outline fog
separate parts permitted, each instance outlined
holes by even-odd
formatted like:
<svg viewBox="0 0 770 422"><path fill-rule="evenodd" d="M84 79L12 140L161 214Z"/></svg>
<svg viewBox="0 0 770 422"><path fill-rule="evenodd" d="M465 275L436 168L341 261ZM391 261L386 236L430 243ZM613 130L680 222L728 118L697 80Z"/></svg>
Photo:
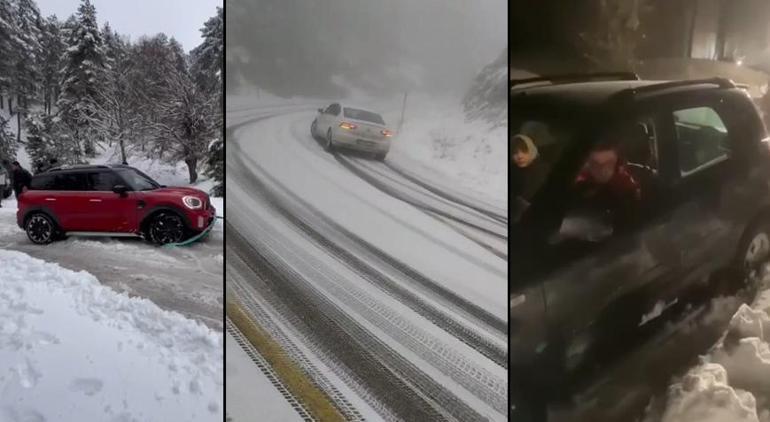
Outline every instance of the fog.
<svg viewBox="0 0 770 422"><path fill-rule="evenodd" d="M301 95L314 96L345 95L356 89L371 94L417 91L428 93L462 93L468 88L472 79L484 66L498 57L507 43L507 0L226 0L227 87L230 92L244 82L283 96Z"/></svg>

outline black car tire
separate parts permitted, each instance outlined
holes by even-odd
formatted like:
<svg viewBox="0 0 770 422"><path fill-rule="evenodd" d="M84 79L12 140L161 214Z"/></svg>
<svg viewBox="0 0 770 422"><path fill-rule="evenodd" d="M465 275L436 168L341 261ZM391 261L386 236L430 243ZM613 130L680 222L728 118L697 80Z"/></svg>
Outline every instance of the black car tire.
<svg viewBox="0 0 770 422"><path fill-rule="evenodd" d="M330 127L327 132L324 145L324 149L329 152L334 152L335 148L332 138L332 131Z"/></svg>
<svg viewBox="0 0 770 422"><path fill-rule="evenodd" d="M41 212L37 212L28 217L25 223L25 230L30 241L36 244L42 245L51 243L59 237L59 231L53 219L46 214Z"/></svg>
<svg viewBox="0 0 770 422"><path fill-rule="evenodd" d="M152 217L147 226L146 233L146 238L155 244L162 245L181 242L188 237L188 230L181 216L174 212L168 211L162 211Z"/></svg>
<svg viewBox="0 0 770 422"><path fill-rule="evenodd" d="M310 127L310 132L311 136L313 139L317 139L318 135L317 134L317 120L313 120Z"/></svg>
<svg viewBox="0 0 770 422"><path fill-rule="evenodd" d="M761 219L749 227L742 237L734 260L733 267L740 270L740 274L744 279L747 284L752 285L760 282L764 272L764 268L770 261L770 222L766 219Z"/></svg>

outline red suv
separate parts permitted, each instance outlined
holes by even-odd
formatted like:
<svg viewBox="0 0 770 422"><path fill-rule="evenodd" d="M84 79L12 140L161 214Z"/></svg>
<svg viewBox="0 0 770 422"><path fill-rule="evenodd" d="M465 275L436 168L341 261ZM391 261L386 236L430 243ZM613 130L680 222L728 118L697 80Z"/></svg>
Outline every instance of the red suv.
<svg viewBox="0 0 770 422"><path fill-rule="evenodd" d="M67 235L139 236L158 244L176 243L207 230L215 218L215 209L211 205L208 194L196 189L185 187L165 187L137 169L123 165L82 165L56 168L33 176L30 187L18 199L17 224L25 230L30 240L37 244L46 244Z"/></svg>

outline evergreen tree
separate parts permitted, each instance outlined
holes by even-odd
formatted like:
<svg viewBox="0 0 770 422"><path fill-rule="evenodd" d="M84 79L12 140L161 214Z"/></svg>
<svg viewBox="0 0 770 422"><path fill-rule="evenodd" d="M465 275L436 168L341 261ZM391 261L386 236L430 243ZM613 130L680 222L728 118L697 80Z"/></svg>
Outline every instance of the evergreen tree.
<svg viewBox="0 0 770 422"><path fill-rule="evenodd" d="M225 152L224 141L222 138L218 138L210 144L207 160L208 167L205 174L213 179L218 183L211 190L210 194L214 196L220 197L224 196L224 187L223 183L224 169L224 156Z"/></svg>
<svg viewBox="0 0 770 422"><path fill-rule="evenodd" d="M41 67L42 86L44 109L46 113L51 114L53 104L57 101L59 93L59 75L62 65L62 57L65 50L65 46L61 29L62 25L58 20L56 16L52 15L43 23L44 31L42 32L41 43L43 53Z"/></svg>
<svg viewBox="0 0 770 422"><path fill-rule="evenodd" d="M61 93L57 106L64 122L70 129L75 145L75 149L79 155L82 145L82 152L89 156L93 156L95 152L92 136L93 132L90 122L94 116L90 106L100 89L103 81L106 60L102 37L96 22L96 10L89 0L82 0L76 19L67 30L67 48L65 52L64 65L62 72Z"/></svg>
<svg viewBox="0 0 770 422"><path fill-rule="evenodd" d="M0 117L0 163L4 160L12 161L16 156L16 141L14 135L10 131L8 121L1 116Z"/></svg>
<svg viewBox="0 0 770 422"><path fill-rule="evenodd" d="M18 47L18 43L14 41L18 32L16 21L15 9L10 0L0 0L0 96L9 94L15 81L16 64L19 60L20 52Z"/></svg>
<svg viewBox="0 0 770 422"><path fill-rule="evenodd" d="M29 105L29 101L34 98L39 91L41 83L41 66L43 55L41 41L43 28L40 13L35 3L31 0L15 0L16 6L16 20L17 34L15 40L21 53L18 56L15 66L14 90L17 97L17 141L21 140L22 118L26 115Z"/></svg>

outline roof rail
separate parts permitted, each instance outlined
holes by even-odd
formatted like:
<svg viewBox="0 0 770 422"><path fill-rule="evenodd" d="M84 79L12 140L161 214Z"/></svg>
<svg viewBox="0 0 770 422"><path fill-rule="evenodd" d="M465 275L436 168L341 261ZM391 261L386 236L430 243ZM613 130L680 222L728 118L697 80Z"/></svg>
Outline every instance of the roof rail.
<svg viewBox="0 0 770 422"><path fill-rule="evenodd" d="M726 78L716 77L714 78L687 80L683 80L664 82L627 89L620 92L616 95L624 97L632 97L636 95L665 90L673 88L683 87L697 85L702 85L706 84L713 85L720 89L725 89L736 88L736 85L730 80Z"/></svg>
<svg viewBox="0 0 770 422"><path fill-rule="evenodd" d="M50 168L44 172L50 172L68 170L76 169L91 168L109 168L109 166L103 165L81 164L76 164L72 165L64 165L56 167Z"/></svg>
<svg viewBox="0 0 770 422"><path fill-rule="evenodd" d="M640 80L639 76L633 72L603 72L599 73L580 73L542 76L520 79L514 79L510 80L510 89L520 85L527 85L537 83L566 83L585 82L597 80Z"/></svg>

